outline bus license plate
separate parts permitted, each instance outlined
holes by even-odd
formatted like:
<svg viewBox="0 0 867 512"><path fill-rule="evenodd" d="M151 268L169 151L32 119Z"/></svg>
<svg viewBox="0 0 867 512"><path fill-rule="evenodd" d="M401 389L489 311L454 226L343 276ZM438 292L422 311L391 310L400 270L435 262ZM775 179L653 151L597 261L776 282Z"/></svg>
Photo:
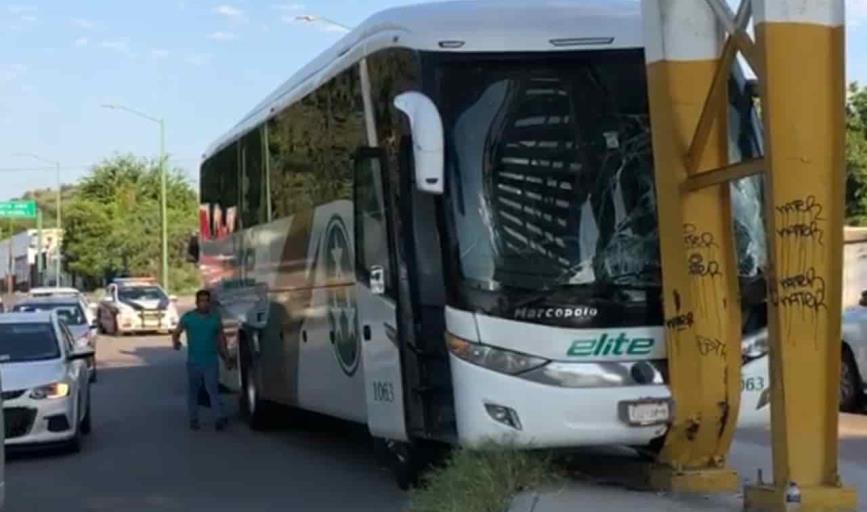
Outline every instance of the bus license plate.
<svg viewBox="0 0 867 512"><path fill-rule="evenodd" d="M649 400L645 401L621 402L621 415L623 420L630 425L635 426L646 426L664 424L668 422L671 414L669 401L665 400Z"/></svg>

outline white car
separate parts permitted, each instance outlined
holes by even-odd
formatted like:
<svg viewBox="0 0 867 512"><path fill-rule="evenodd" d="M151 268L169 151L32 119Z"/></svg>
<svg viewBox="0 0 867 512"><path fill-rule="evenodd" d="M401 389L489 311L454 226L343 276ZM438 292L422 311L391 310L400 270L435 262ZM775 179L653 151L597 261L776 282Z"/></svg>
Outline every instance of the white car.
<svg viewBox="0 0 867 512"><path fill-rule="evenodd" d="M860 305L844 309L842 321L842 338L840 396L840 410L844 412L859 412L867 403L865 399L867 376L867 292L865 292ZM769 404L769 383L765 383L768 373L768 363L766 355L768 350L767 329L762 329L752 335L744 338L743 347L744 360L743 379L743 397L755 390L763 390L758 399L756 410L762 409ZM746 415L753 414L752 409L748 405ZM754 398L745 398L752 404ZM744 412L744 405L742 401L742 415Z"/></svg>
<svg viewBox="0 0 867 512"><path fill-rule="evenodd" d="M63 445L75 451L80 449L82 436L91 431L90 396L90 385L87 361L94 353L88 349L76 350L74 339L56 311L30 313L12 313L0 315L0 370L2 374L5 433L5 447L16 447L38 445Z"/></svg>
<svg viewBox="0 0 867 512"><path fill-rule="evenodd" d="M843 346L841 365L840 407L843 412L858 412L865 404L864 395L867 390L865 386L867 379L867 292L863 292L860 305L846 308L843 313L843 324L842 328Z"/></svg>
<svg viewBox="0 0 867 512"><path fill-rule="evenodd" d="M75 350L91 350L96 352L98 339L96 324L88 319L85 308L75 296L41 296L24 299L17 302L10 311L15 312L47 312L56 311L75 341ZM96 382L97 374L96 357L88 361L91 382Z"/></svg>
<svg viewBox="0 0 867 512"><path fill-rule="evenodd" d="M168 296L165 292L152 278L129 278L127 279L117 279L108 285L104 299L99 304L97 316L98 325L104 333L116 335L147 332L171 332L177 325L179 317L174 298Z"/></svg>

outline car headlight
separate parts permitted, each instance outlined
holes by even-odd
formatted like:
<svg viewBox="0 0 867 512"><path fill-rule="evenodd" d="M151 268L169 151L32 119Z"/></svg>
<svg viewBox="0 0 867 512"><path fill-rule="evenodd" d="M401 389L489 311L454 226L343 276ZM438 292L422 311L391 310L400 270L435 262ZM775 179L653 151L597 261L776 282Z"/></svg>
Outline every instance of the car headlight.
<svg viewBox="0 0 867 512"><path fill-rule="evenodd" d="M54 399L63 398L69 395L70 387L67 383L57 382L48 385L37 387L31 390L30 397L37 400L48 399Z"/></svg>
<svg viewBox="0 0 867 512"><path fill-rule="evenodd" d="M742 342L742 355L744 363L763 357L768 353L768 339L767 334L763 333L758 335L745 336Z"/></svg>
<svg viewBox="0 0 867 512"><path fill-rule="evenodd" d="M516 375L547 364L548 360L511 351L470 342L451 335L447 335L447 344L450 352L457 357L472 364L505 374Z"/></svg>

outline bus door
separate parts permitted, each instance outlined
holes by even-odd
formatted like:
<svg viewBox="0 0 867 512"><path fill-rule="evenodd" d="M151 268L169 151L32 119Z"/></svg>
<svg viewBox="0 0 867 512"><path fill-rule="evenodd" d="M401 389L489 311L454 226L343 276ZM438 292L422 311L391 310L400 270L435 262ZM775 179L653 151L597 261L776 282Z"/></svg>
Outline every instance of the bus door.
<svg viewBox="0 0 867 512"><path fill-rule="evenodd" d="M358 321L362 342L362 357L366 397L368 427L374 437L400 441L408 440L404 408L404 391L397 317L397 266L395 260L395 247L387 209L387 185L385 175L385 161L381 149L363 148L356 155L355 164L354 213Z"/></svg>

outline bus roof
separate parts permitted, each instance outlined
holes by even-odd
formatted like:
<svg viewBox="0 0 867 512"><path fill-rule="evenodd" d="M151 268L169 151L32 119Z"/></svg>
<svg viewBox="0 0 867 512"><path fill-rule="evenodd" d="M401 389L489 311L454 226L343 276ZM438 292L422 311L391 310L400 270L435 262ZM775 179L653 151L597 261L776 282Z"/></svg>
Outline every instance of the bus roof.
<svg viewBox="0 0 867 512"><path fill-rule="evenodd" d="M232 129L210 146L202 158L210 156L366 56L388 47L401 47L422 50L453 52L515 52L585 50L643 47L643 31L639 0L458 0L392 8L373 15L296 73L259 104Z"/></svg>

